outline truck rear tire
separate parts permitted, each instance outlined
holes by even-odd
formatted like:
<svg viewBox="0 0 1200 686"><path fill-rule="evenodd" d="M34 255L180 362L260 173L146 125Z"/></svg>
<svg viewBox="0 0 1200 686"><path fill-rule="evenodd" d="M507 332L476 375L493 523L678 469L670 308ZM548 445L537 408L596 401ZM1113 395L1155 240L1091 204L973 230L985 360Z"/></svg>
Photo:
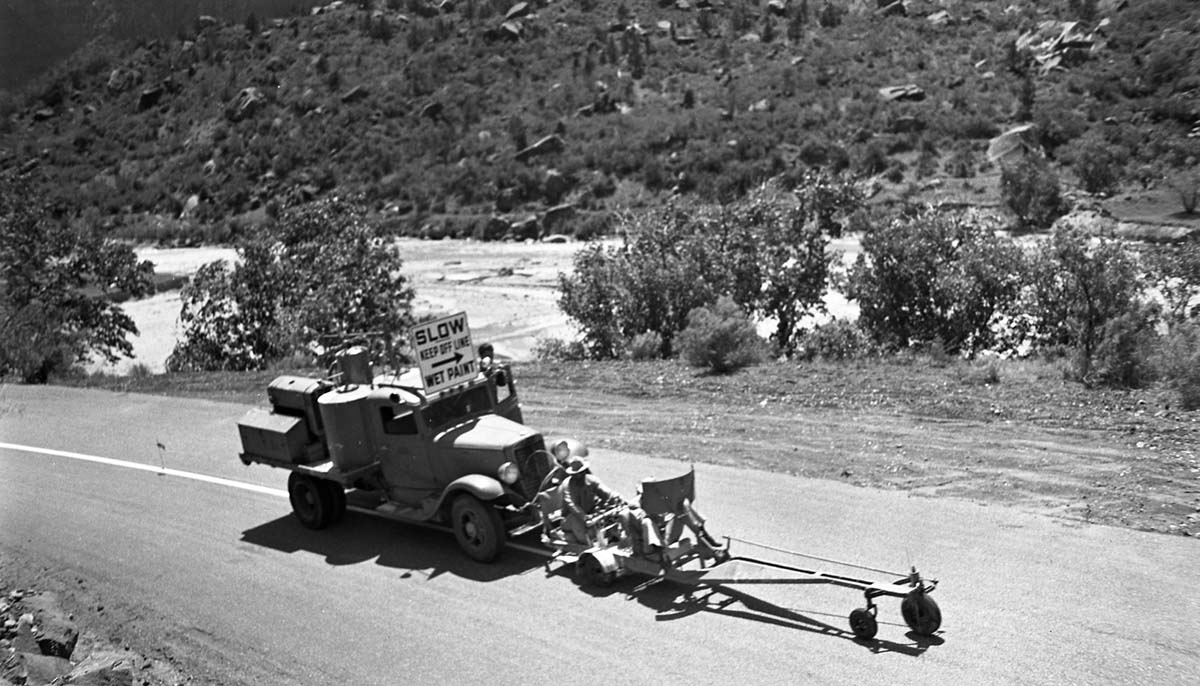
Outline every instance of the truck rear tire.
<svg viewBox="0 0 1200 686"><path fill-rule="evenodd" d="M311 529L322 529L329 525L334 508L333 495L323 482L307 475L291 472L288 482L289 497L295 515L302 525Z"/></svg>
<svg viewBox="0 0 1200 686"><path fill-rule="evenodd" d="M504 544L505 532L499 513L491 506L468 494L462 494L454 500L451 507L451 524L458 544L467 555L477 561L485 563L493 561L500 553Z"/></svg>

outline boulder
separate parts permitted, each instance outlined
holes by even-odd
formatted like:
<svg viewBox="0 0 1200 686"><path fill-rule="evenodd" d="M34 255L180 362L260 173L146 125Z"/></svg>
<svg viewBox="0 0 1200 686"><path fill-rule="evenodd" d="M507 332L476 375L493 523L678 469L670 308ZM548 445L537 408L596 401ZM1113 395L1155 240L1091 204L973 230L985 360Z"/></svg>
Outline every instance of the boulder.
<svg viewBox="0 0 1200 686"><path fill-rule="evenodd" d="M194 215L200 204L200 197L196 193L187 198L182 209L180 216L181 219L186 219Z"/></svg>
<svg viewBox="0 0 1200 686"><path fill-rule="evenodd" d="M70 661L64 658L30 653L16 652L8 656L0 667L0 679L6 679L14 684L41 685L55 683L62 683L62 679L72 671L73 666Z"/></svg>
<svg viewBox="0 0 1200 686"><path fill-rule="evenodd" d="M160 85L142 90L139 96L138 103L138 111L143 111L157 106L166 90Z"/></svg>
<svg viewBox="0 0 1200 686"><path fill-rule="evenodd" d="M58 596L50 591L34 595L27 596L23 602L24 608L33 615L34 624L37 628L34 636L39 652L44 655L70 659L79 638L78 627L69 614L62 609Z"/></svg>
<svg viewBox="0 0 1200 686"><path fill-rule="evenodd" d="M444 107L442 103L437 101L432 101L423 106L420 112L420 117L435 120L440 119L444 111Z"/></svg>
<svg viewBox="0 0 1200 686"><path fill-rule="evenodd" d="M878 8L875 13L879 16L907 16L907 8L903 0L896 0Z"/></svg>
<svg viewBox="0 0 1200 686"><path fill-rule="evenodd" d="M555 169L549 169L546 173L542 188L543 194L548 203L556 203L565 195L570 188L570 182L561 172Z"/></svg>
<svg viewBox="0 0 1200 686"><path fill-rule="evenodd" d="M131 654L112 651L100 651L90 655L71 670L63 683L78 686L133 686L134 658Z"/></svg>
<svg viewBox="0 0 1200 686"><path fill-rule="evenodd" d="M541 226L544 232L549 233L560 231L563 225L575 217L576 211L575 207L573 203L564 203L547 209L543 213L541 219Z"/></svg>
<svg viewBox="0 0 1200 686"><path fill-rule="evenodd" d="M201 30L217 26L219 22L216 17L209 15L202 15L196 18L196 27Z"/></svg>
<svg viewBox="0 0 1200 686"><path fill-rule="evenodd" d="M33 120L38 122L45 121L54 117L57 114L53 108L41 108L33 112L32 116Z"/></svg>
<svg viewBox="0 0 1200 686"><path fill-rule="evenodd" d="M525 240L530 239L535 240L539 237L540 229L537 215L530 215L513 221L512 220L508 234L512 238L518 240Z"/></svg>
<svg viewBox="0 0 1200 686"><path fill-rule="evenodd" d="M1041 149L1036 136L1036 127L1032 122L1014 127L990 140L987 152L988 160L994 164L1000 164L1017 159L1029 153L1040 154Z"/></svg>
<svg viewBox="0 0 1200 686"><path fill-rule="evenodd" d="M112 93L120 93L128 90L141 81L141 74L135 70L123 68L117 68L112 70L106 83L107 90Z"/></svg>
<svg viewBox="0 0 1200 686"><path fill-rule="evenodd" d="M886 101L920 101L925 99L926 95L924 91L914 83L880 88L878 92Z"/></svg>
<svg viewBox="0 0 1200 686"><path fill-rule="evenodd" d="M258 87L248 87L240 91L233 102L226 109L226 117L232 121L241 121L253 117L267 102L267 97Z"/></svg>
<svg viewBox="0 0 1200 686"><path fill-rule="evenodd" d="M565 144L562 138L556 134L552 134L541 139L516 153L515 158L519 161L524 161L537 156L560 152L565 148Z"/></svg>
<svg viewBox="0 0 1200 686"><path fill-rule="evenodd" d="M518 2L510 7L505 16L505 21L510 21L521 18L530 13L530 6L528 2Z"/></svg>
<svg viewBox="0 0 1200 686"><path fill-rule="evenodd" d="M1082 231L1088 235L1101 236L1113 236L1117 227L1117 221L1111 217L1092 209L1076 209L1058 218L1054 223L1051 230L1056 231L1068 229Z"/></svg>
<svg viewBox="0 0 1200 686"><path fill-rule="evenodd" d="M786 16L787 10L787 0L768 0L767 7L768 12L777 16Z"/></svg>
<svg viewBox="0 0 1200 686"><path fill-rule="evenodd" d="M945 26L952 23L952 18L949 12L945 10L941 10L930 15L926 18L929 23L935 26Z"/></svg>
<svg viewBox="0 0 1200 686"><path fill-rule="evenodd" d="M343 103L351 103L361 101L370 95L369 91L364 85L356 85L348 91L343 94L340 98Z"/></svg>

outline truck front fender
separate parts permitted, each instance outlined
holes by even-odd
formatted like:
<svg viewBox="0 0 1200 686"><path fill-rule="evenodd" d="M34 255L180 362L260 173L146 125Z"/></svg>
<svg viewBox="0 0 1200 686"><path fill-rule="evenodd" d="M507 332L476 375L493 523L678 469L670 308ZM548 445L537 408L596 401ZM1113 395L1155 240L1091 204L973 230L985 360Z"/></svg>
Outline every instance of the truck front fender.
<svg viewBox="0 0 1200 686"><path fill-rule="evenodd" d="M443 503L457 491L464 491L468 492L480 500L485 502L494 500L504 495L504 487L497 479L481 474L468 474L453 481L446 487L443 493Z"/></svg>

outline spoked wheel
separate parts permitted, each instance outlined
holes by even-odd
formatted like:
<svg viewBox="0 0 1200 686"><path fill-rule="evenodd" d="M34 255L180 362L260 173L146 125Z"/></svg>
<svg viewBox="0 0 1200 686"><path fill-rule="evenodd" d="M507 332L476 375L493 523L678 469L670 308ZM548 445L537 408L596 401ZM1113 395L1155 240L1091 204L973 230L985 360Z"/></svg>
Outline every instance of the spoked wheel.
<svg viewBox="0 0 1200 686"><path fill-rule="evenodd" d="M291 472L288 482L289 497L295 515L302 525L311 529L321 529L327 527L334 510L333 495L323 482L312 477L295 472Z"/></svg>
<svg viewBox="0 0 1200 686"><path fill-rule="evenodd" d="M867 640L874 638L877 633L878 626L875 614L868 608L859 608L852 611L849 616L849 621L850 627L856 638Z"/></svg>
<svg viewBox="0 0 1200 686"><path fill-rule="evenodd" d="M479 562L491 562L497 557L503 547L505 532L499 513L473 496L464 494L454 500L451 509L452 528L459 545L468 556Z"/></svg>
<svg viewBox="0 0 1200 686"><path fill-rule="evenodd" d="M936 602L921 589L917 589L908 594L901 603L901 612L906 623L914 633L923 636L931 636L940 628L941 618L940 610Z"/></svg>
<svg viewBox="0 0 1200 686"><path fill-rule="evenodd" d="M580 557L576 563L576 575L584 584L595 587L604 588L611 586L615 579L615 573L605 570L601 562L593 554L585 554Z"/></svg>

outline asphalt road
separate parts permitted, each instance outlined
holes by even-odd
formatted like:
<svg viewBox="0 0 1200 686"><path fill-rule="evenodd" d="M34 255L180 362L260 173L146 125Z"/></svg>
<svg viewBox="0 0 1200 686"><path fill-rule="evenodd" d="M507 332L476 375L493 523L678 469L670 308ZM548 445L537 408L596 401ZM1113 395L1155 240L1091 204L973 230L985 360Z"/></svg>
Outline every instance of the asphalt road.
<svg viewBox="0 0 1200 686"><path fill-rule="evenodd" d="M478 565L461 556L450 535L351 512L337 529L311 533L294 522L284 496L285 472L238 463L236 421L246 408L232 404L59 388L0 387L0 442L125 460L269 487L257 490L0 447L0 551L88 581L94 589L138 604L143 621L162 623L166 651L208 650L237 667L244 682L323 684L467 683L1016 684L1193 683L1200 670L1200 595L1196 591L1200 546L1195 540L1059 520L1003 507L855 488L838 483L697 465L698 502L712 532L902 572L911 564L940 581L936 597L945 621L934 639L919 639L902 624L898 600L882 599L878 640L857 641L847 632L846 615L863 600L850 590L812 586L764 587L756 600L741 602L715 596L686 601L683 588L662 584L641 591L628 579L601 593L579 587L567 573L547 573L540 556L511 551L491 567ZM594 450L593 471L627 495L642 476L669 476L688 468L680 462ZM742 546L747 554L777 554Z"/></svg>

